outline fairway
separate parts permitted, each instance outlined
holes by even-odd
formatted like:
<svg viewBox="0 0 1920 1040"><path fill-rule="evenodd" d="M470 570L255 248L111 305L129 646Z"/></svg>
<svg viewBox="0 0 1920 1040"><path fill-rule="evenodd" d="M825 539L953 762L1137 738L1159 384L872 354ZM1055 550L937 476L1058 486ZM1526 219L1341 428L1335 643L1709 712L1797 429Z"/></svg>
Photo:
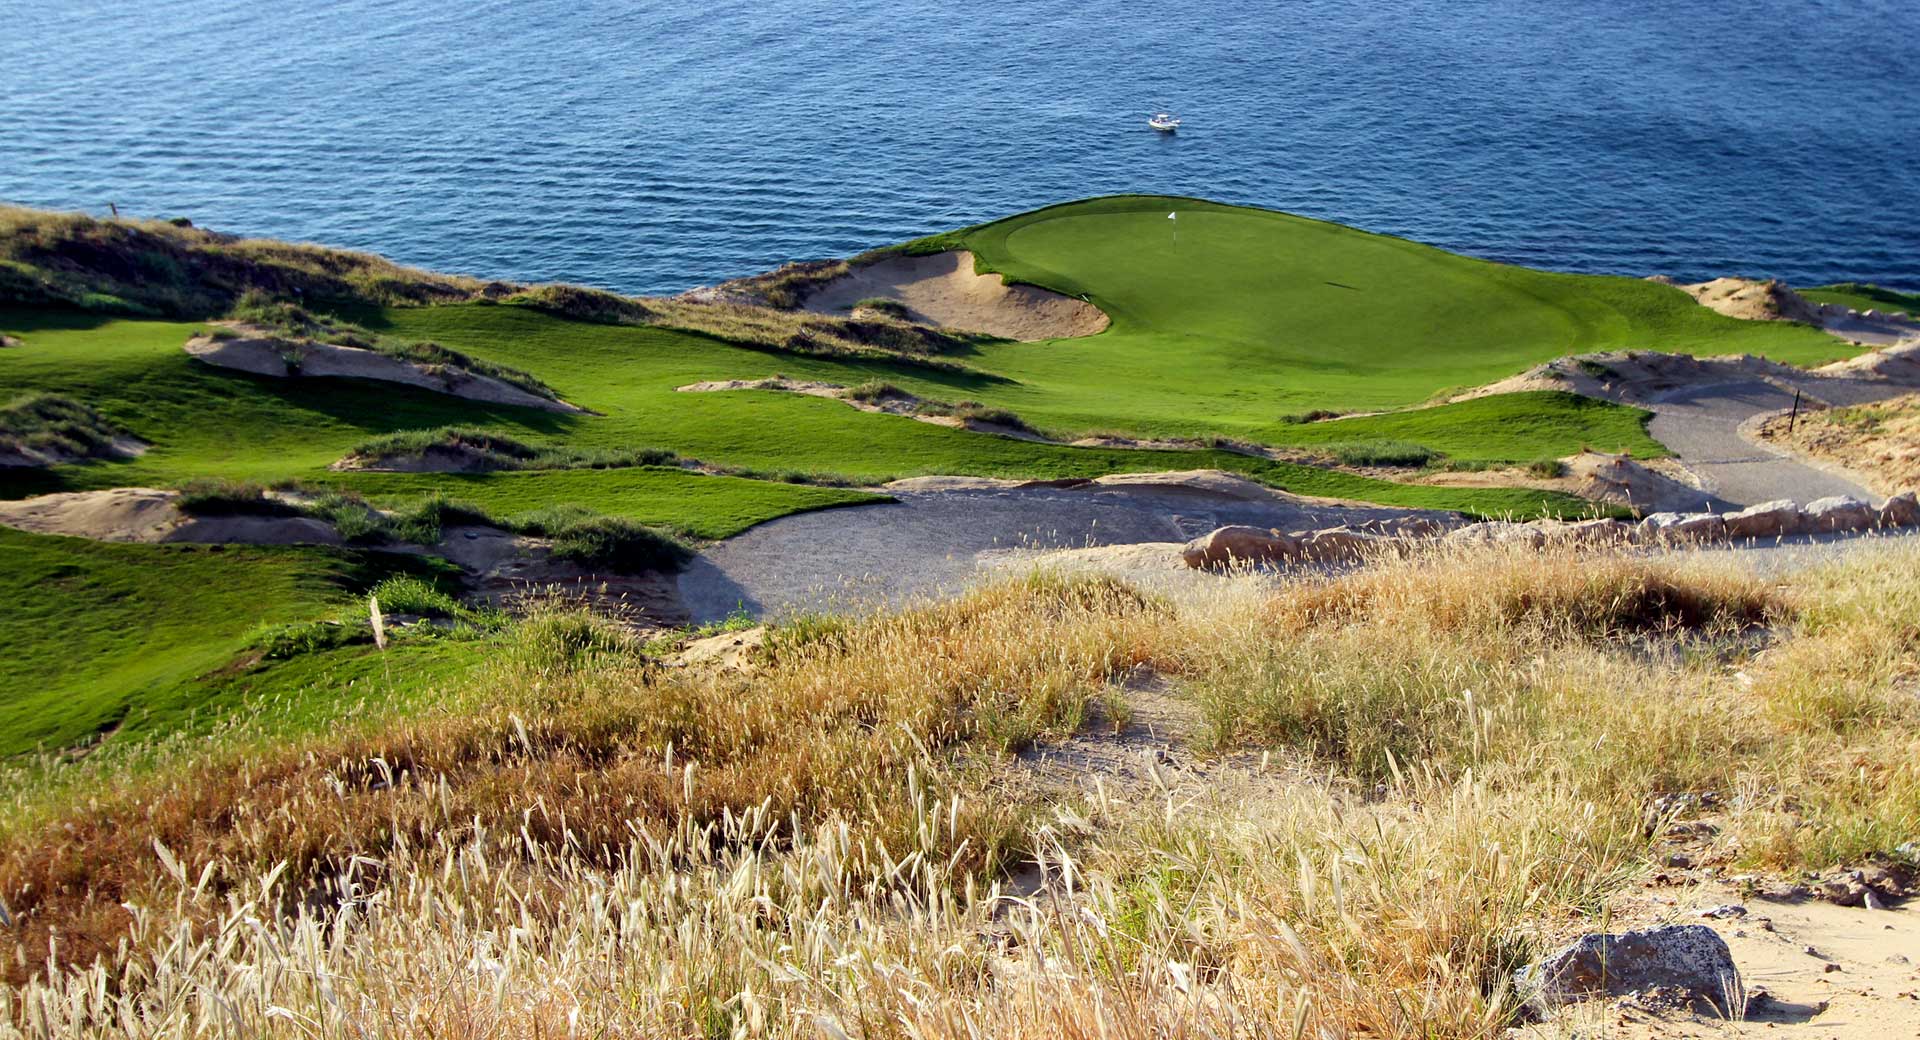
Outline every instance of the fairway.
<svg viewBox="0 0 1920 1040"><path fill-rule="evenodd" d="M1079 448L1002 438L854 410L838 402L773 392L678 393L676 387L705 379L758 378L777 373L850 385L881 378L934 398L986 397L1000 383L990 377L886 363L780 356L670 330L573 322L517 306L465 305L399 309L355 317L388 333L433 340L538 374L567 398L600 414L567 415L461 400L410 388L352 380L278 380L214 369L192 361L179 347L200 325L0 310L0 326L23 345L0 353L0 385L69 395L94 407L153 446L141 458L37 472L0 472L0 495L124 486L170 486L204 475L349 487L391 504L437 490L509 515L562 501L715 539L799 510L879 500L859 490L655 469L475 474L336 473L326 468L371 435L454 424L491 427L539 443L613 449L653 447L760 475L827 474L865 484L930 473L1051 479L1167 469L1219 468L1242 472L1296 493L1489 514L1582 511L1577 499L1513 489L1429 487L1213 450L1157 451ZM1643 431L1644 413L1548 393L1470 401L1441 408L1307 425L1276 424L1298 444L1325 444L1386 438L1413 439L1470 460L1527 460L1593 445L1651 455L1661 450Z"/></svg>

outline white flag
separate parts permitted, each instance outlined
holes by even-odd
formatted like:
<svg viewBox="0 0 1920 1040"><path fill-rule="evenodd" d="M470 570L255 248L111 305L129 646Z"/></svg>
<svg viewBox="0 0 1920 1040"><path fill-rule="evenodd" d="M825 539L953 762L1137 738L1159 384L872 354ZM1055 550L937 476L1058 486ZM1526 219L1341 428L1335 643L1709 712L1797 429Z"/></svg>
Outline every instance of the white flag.
<svg viewBox="0 0 1920 1040"><path fill-rule="evenodd" d="M1169 212L1168 219L1172 220L1177 218L1177 213Z"/></svg>

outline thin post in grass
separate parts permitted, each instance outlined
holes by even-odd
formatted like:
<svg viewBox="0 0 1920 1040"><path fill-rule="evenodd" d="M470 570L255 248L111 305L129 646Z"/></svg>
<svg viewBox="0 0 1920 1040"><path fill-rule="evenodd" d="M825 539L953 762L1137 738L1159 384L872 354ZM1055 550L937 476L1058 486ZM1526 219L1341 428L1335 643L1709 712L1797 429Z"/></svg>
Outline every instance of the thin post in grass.
<svg viewBox="0 0 1920 1040"><path fill-rule="evenodd" d="M394 692L390 661L385 655L388 640L386 635L383 615L376 595L369 594L369 619L377 648L380 652L385 673L388 683L390 698Z"/></svg>

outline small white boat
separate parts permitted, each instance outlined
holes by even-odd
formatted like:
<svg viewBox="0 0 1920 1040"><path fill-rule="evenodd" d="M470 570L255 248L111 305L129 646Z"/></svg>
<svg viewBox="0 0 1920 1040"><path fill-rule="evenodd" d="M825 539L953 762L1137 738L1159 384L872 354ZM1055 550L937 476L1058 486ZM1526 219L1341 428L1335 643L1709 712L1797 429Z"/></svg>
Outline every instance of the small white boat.
<svg viewBox="0 0 1920 1040"><path fill-rule="evenodd" d="M1149 119L1148 123L1151 128L1163 132L1175 132L1181 124L1180 119L1170 113L1161 112L1156 114Z"/></svg>

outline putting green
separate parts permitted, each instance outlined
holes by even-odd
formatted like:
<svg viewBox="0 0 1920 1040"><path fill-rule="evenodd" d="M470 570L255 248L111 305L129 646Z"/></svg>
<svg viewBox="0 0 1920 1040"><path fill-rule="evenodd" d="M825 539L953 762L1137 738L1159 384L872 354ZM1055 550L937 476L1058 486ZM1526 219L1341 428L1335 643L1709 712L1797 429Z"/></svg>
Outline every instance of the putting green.
<svg viewBox="0 0 1920 1040"><path fill-rule="evenodd" d="M1311 409L1369 411L1418 405L1446 389L1484 384L1564 354L1626 348L1705 354L1753 352L1791 363L1816 363L1846 352L1846 344L1809 326L1736 320L1699 306L1678 289L1634 278L1559 274L1492 263L1397 238L1271 211L1166 197L1124 196L1056 206L914 244L916 250L965 246L987 270L1089 299L1113 317L1111 329L1097 336L1035 344L996 344L982 350L978 365L1014 380L1014 387L984 387L980 399L1012 408L1037 424L1084 428L1116 424L1150 434L1229 433L1280 445L1319 439L1280 420Z"/></svg>

